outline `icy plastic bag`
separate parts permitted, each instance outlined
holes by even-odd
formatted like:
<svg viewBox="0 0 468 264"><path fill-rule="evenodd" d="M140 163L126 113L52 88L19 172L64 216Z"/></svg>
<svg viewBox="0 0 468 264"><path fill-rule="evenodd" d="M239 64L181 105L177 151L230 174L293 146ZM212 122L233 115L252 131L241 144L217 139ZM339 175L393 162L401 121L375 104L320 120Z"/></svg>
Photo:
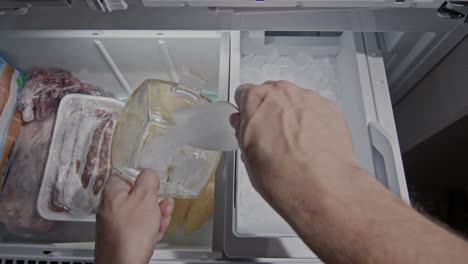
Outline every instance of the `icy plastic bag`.
<svg viewBox="0 0 468 264"><path fill-rule="evenodd" d="M25 85L19 94L18 109L22 112L24 121L27 122L34 120L42 120L46 118L52 113L56 112L61 99L68 94L76 93L81 94L85 94L101 96L112 97L110 93L81 81L69 72L59 69L51 69L47 70L41 69L35 69L28 74Z"/></svg>
<svg viewBox="0 0 468 264"><path fill-rule="evenodd" d="M8 172L8 178L5 187L4 192L0 198L0 220L9 227L13 229L26 229L47 232L54 226L54 222L46 220L39 216L36 209L36 203L40 185L43 175L55 120L55 116L53 115L47 119L40 121L33 121L23 126L21 130L13 153L12 162Z"/></svg>
<svg viewBox="0 0 468 264"><path fill-rule="evenodd" d="M22 74L15 68L0 57L0 158L0 190L2 190L5 179L6 170L10 159L10 154L19 132L22 122L21 114L16 110L17 97L22 81Z"/></svg>

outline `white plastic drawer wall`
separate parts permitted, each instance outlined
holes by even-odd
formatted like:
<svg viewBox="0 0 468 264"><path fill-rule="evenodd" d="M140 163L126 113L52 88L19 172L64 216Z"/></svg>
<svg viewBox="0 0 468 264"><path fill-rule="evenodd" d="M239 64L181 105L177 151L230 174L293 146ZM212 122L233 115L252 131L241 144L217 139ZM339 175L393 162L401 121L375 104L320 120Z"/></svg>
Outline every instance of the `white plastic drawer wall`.
<svg viewBox="0 0 468 264"><path fill-rule="evenodd" d="M341 106L348 122L360 165L383 184L407 202L409 200L392 111L383 62L379 51L374 33L360 33L344 32L339 39L338 47L304 47L310 51L322 55L336 52L337 66L340 77L341 84L347 84L342 89L342 102ZM280 235L276 234L246 235L237 233L236 213L239 209L236 205L236 197L239 189L236 183L241 177L239 173L243 166L238 153L231 155L230 165L228 169L232 176L226 179L225 191L224 244L223 251L228 256L238 258L317 258L295 234ZM230 86L229 95L230 101L234 102L235 89L240 85L240 65L242 49L247 47L241 47L241 32L231 32L231 39ZM271 43L265 39L265 48L256 50L261 53L265 53ZM310 40L298 40L304 44ZM290 43L292 39L286 40L282 43ZM262 33L251 33L257 36Z"/></svg>

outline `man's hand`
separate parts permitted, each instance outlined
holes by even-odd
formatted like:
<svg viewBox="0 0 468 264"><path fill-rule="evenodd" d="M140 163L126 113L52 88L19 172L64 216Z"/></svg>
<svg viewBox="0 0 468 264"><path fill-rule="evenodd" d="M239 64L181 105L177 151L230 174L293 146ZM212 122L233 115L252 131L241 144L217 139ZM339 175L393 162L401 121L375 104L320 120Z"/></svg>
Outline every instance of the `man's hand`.
<svg viewBox="0 0 468 264"><path fill-rule="evenodd" d="M354 153L351 140L344 117L336 105L315 93L300 88L288 82L281 81L255 85L246 84L238 88L235 98L240 112L231 116L231 123L235 129L246 168L253 185L279 214L283 216L310 248L326 263L468 263L468 246L466 242L450 233L418 214L396 196L358 167Z"/></svg>
<svg viewBox="0 0 468 264"><path fill-rule="evenodd" d="M282 209L287 206L284 202L292 198L291 194L295 192L292 186L301 186L305 179L312 180L313 186L308 186L311 192L315 186L330 184L326 181L331 179L328 174L341 175L343 171L348 172L359 169L354 155L353 148L346 122L339 108L333 103L314 92L300 88L287 81L266 82L262 85L244 84L236 90L235 99L239 108L239 113L233 114L230 121L236 131L245 164L254 187L278 210L285 214Z"/></svg>
<svg viewBox="0 0 468 264"><path fill-rule="evenodd" d="M174 199L165 199L158 203L159 177L151 170L145 169L139 175L133 187L118 176L111 176L104 190L99 210L97 214L95 262L97 264L109 263L118 264L147 264L152 256L155 246L162 238L170 222L171 214L174 208Z"/></svg>

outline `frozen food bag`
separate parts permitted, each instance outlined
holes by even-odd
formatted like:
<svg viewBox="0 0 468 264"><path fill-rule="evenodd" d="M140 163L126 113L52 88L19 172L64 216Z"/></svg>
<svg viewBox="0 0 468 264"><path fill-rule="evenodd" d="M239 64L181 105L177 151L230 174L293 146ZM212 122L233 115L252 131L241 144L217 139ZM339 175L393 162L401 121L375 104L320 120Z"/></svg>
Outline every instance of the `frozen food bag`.
<svg viewBox="0 0 468 264"><path fill-rule="evenodd" d="M57 220L83 220L93 218L100 201L100 196L105 183L111 173L110 156L110 149L113 131L118 116L124 104L116 99L75 94L66 96L61 102L58 112L55 127L44 176L39 197L38 208L40 214L48 219Z"/></svg>
<svg viewBox="0 0 468 264"><path fill-rule="evenodd" d="M19 133L19 130L22 124L21 114L19 112L15 111L16 107L18 93L22 82L22 75L19 71L9 64L0 56L0 133L0 191L3 190L3 186L5 182L6 177L5 177L7 166L9 162L9 158L15 141Z"/></svg>
<svg viewBox="0 0 468 264"><path fill-rule="evenodd" d="M0 220L9 227L13 229L26 229L46 232L53 227L54 222L46 220L39 216L36 209L36 203L40 185L43 175L55 120L55 116L53 115L47 119L39 121L33 121L26 124L21 128L18 139L13 151L11 166L8 171L8 179L4 188L4 192L0 198Z"/></svg>

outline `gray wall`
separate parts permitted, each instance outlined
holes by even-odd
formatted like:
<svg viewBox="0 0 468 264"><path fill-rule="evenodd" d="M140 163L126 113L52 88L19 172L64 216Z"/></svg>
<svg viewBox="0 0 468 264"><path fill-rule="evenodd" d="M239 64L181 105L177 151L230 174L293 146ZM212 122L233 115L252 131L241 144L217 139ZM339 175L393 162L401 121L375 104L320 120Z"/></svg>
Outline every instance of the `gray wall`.
<svg viewBox="0 0 468 264"><path fill-rule="evenodd" d="M407 151L449 125L462 117L468 113L468 36L461 42L404 97L394 106L394 111L397 130L402 152Z"/></svg>

